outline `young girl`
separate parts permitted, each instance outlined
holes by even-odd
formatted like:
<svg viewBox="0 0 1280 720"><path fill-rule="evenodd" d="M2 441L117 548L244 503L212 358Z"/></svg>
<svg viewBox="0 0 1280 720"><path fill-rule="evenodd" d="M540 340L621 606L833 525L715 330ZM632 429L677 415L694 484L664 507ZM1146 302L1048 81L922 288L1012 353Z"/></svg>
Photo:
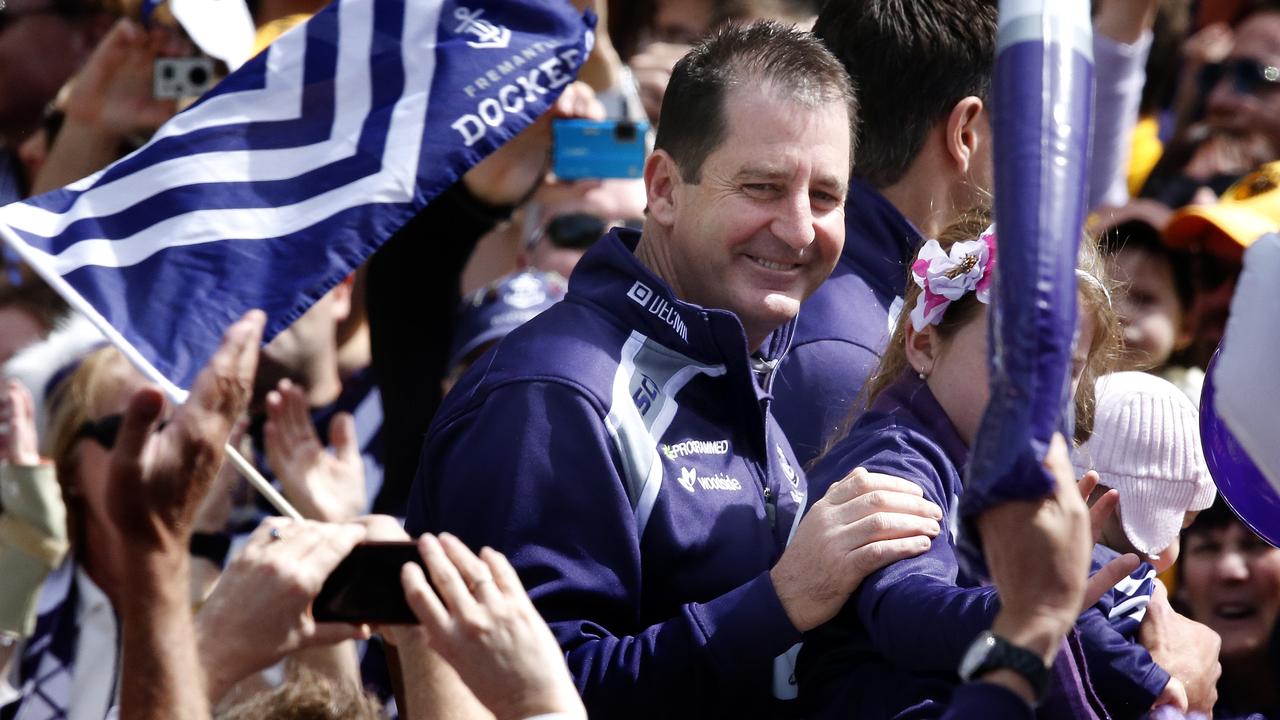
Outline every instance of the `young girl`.
<svg viewBox="0 0 1280 720"><path fill-rule="evenodd" d="M960 573L954 546L965 466L989 397L987 374L987 333L992 273L997 254L996 234L983 211L951 225L938 241L926 242L913 266L901 316L878 369L866 387L868 409L819 461L809 479L819 493L857 466L919 483L926 498L941 506L952 531L934 539L928 553L894 564L868 577L838 617L806 638L800 659L798 678L809 714L827 717L890 718L910 709L928 714L934 702L944 705L959 680L957 672L965 652L979 633L989 628L999 606L995 591ZM1094 271L1097 256L1086 246L1087 267L1078 271L1080 324L1073 365L1073 390L1087 389L1076 394L1077 441L1087 437L1092 426L1092 382L1113 339L1115 322L1105 287ZM1104 665L1124 668L1144 693L1146 711L1169 679L1141 648L1119 637L1096 611L1094 634L1106 636L1101 644L1114 651ZM1067 717L1082 711L1084 693L1059 690L1056 707L1051 699L1043 708Z"/></svg>

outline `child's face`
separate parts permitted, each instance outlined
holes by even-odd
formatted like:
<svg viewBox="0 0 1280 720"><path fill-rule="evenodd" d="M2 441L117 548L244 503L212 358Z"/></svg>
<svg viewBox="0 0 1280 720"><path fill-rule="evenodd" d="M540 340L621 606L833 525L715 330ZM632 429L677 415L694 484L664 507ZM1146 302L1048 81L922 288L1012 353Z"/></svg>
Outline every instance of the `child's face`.
<svg viewBox="0 0 1280 720"><path fill-rule="evenodd" d="M1186 340L1183 327L1183 312L1177 296L1173 266L1168 258L1142 249L1127 248L1108 257L1108 269L1119 286L1115 306L1121 322L1123 350L1122 369L1145 370L1165 365L1178 344Z"/></svg>
<svg viewBox="0 0 1280 720"><path fill-rule="evenodd" d="M984 305L981 310L949 339L943 342L927 378L929 387L967 445L972 445L990 397L987 363L987 334L989 309ZM1085 368L1094 333L1093 314L1081 311L1079 315L1079 339L1073 354L1071 391L1073 398Z"/></svg>

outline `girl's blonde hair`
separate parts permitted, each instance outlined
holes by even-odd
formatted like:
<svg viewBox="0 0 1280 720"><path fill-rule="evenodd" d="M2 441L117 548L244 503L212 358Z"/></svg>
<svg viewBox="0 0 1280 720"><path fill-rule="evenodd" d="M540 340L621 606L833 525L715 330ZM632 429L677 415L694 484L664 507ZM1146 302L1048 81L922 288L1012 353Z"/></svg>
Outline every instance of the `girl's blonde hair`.
<svg viewBox="0 0 1280 720"><path fill-rule="evenodd" d="M1094 383L1111 365L1118 345L1119 329L1117 317L1110 301L1111 289L1095 240L1086 236L1082 241L1078 263L1077 284L1080 301L1079 313L1093 319L1093 332L1087 362L1074 399L1075 439L1078 444L1084 442L1092 433L1095 406ZM850 413L824 449L824 453L846 436L856 419L891 384L909 368L906 350L906 330L909 325L911 310L919 300L922 291L908 275L902 306L896 325L877 367L864 386ZM992 224L993 214L990 205L984 204L970 209L942 230L937 240L944 252L957 242L976 239ZM934 331L944 343L950 341L958 331L981 314L982 304L972 291L949 305Z"/></svg>
<svg viewBox="0 0 1280 720"><path fill-rule="evenodd" d="M45 455L53 460L57 477L67 511L67 527L73 547L84 537L83 524L86 518L83 496L79 483L79 455L76 451L80 429L85 422L92 419L91 414L101 403L104 392L110 389L111 372L128 362L115 347L105 346L91 352L81 360L75 370L58 384L48 399L46 407L50 419L46 441Z"/></svg>

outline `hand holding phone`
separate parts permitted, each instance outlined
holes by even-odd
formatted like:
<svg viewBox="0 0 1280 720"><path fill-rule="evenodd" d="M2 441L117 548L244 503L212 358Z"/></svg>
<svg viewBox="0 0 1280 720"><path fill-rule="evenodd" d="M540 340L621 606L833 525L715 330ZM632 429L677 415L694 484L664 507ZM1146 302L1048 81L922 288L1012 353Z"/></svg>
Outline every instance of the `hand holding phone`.
<svg viewBox="0 0 1280 720"><path fill-rule="evenodd" d="M317 622L337 622L357 624L419 624L418 620L406 601L401 582L401 569L408 562L426 568L414 541L371 541L357 544L351 552L328 576L313 604L313 616Z"/></svg>

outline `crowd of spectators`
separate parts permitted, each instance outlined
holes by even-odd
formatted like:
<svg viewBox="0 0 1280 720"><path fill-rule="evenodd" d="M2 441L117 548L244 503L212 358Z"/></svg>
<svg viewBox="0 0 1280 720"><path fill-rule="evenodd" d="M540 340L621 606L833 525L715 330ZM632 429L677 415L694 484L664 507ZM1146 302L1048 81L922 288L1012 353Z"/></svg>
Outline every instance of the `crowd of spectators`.
<svg viewBox="0 0 1280 720"><path fill-rule="evenodd" d="M1056 437L1043 464L1058 490L1043 501L1002 503L976 520L991 577L973 576L957 557L966 466L988 399L987 332L1001 232L992 223L992 89L997 13L995 0L561 0L600 17L591 57L549 112L435 199L285 331L263 344L264 315L254 310L229 328L184 405L174 406L7 248L0 272L0 720L133 718L1098 717L1280 718L1280 556L1216 498L1199 440L1197 410L1207 365L1222 338L1245 251L1262 234L1280 231L1280 4L1272 0L1093 0L1095 123L1089 170L1089 214L1075 274L1079 320L1070 387L1075 437ZM154 61L199 52L173 20L142 24L130 0L0 0L0 205L64 186L133 151L190 100L153 98ZM413 541L419 558L376 591L406 602L417 624L317 622L312 605L328 577L359 543ZM552 119L649 121L644 177L560 180L549 171ZM261 48L326 5L322 0L249 0ZM279 518L223 458L226 442L242 450L305 519Z"/></svg>

